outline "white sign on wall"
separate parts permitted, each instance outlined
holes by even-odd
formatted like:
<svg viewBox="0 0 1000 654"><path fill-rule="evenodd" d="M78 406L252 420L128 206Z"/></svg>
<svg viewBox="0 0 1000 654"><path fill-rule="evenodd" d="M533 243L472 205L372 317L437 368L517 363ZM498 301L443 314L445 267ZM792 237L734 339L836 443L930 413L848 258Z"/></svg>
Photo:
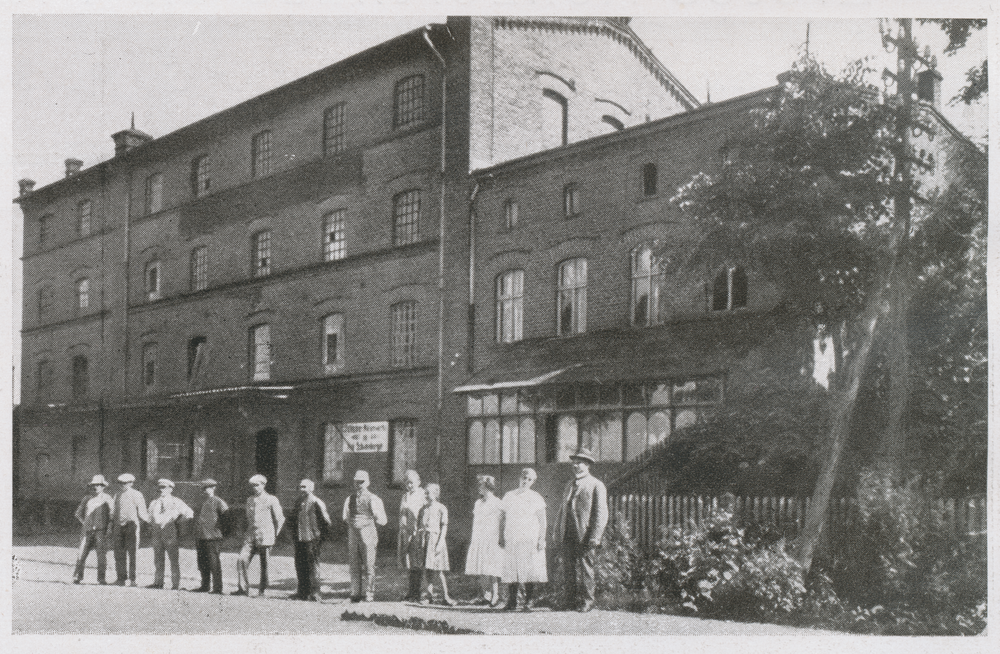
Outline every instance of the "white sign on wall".
<svg viewBox="0 0 1000 654"><path fill-rule="evenodd" d="M343 444L345 453L371 453L386 452L388 448L389 423L385 421L380 422L348 423L343 424Z"/></svg>

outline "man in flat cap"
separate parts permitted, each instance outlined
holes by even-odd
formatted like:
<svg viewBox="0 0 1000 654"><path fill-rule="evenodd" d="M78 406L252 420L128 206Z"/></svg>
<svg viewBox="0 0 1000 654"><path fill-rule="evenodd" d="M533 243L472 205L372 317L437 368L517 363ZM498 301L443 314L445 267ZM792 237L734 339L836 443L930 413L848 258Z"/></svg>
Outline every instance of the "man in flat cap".
<svg viewBox="0 0 1000 654"><path fill-rule="evenodd" d="M216 480L209 478L201 482L204 498L196 517L195 528L197 563L201 578L201 585L193 591L198 592L210 592L221 595L223 586L220 552L220 545L223 538L221 523L223 517L229 510L227 503L215 495L217 484Z"/></svg>
<svg viewBox="0 0 1000 654"><path fill-rule="evenodd" d="M165 565L165 554L169 557L171 568L171 587L174 591L179 589L180 576L179 561L179 522L194 518L193 511L180 499L171 495L175 484L169 479L162 478L158 480L160 496L151 502L148 509L151 522L154 559L154 583L148 588L164 589Z"/></svg>
<svg viewBox="0 0 1000 654"><path fill-rule="evenodd" d="M567 484L563 495L557 522L557 541L561 542L565 589L565 608L569 610L590 611L595 603L595 567L597 555L609 516L606 486L588 471L596 459L587 448L581 447L570 458L573 464L575 478Z"/></svg>
<svg viewBox="0 0 1000 654"><path fill-rule="evenodd" d="M106 543L111 531L111 512L112 498L104 491L108 484L103 476L99 474L94 476L89 484L90 493L82 499L75 512L75 517L82 524L81 539L73 579L74 584L82 583L86 561L91 550L97 550L97 577L100 584L106 584L107 550Z"/></svg>
<svg viewBox="0 0 1000 654"><path fill-rule="evenodd" d="M268 479L260 474L255 474L249 481L253 494L246 500L246 510L247 530L245 534L244 543L237 561L238 589L230 594L237 595L250 595L250 588L248 568L254 556L260 555L260 579L258 596L263 596L268 586L268 555L285 520L282 508L277 498L264 490Z"/></svg>
<svg viewBox="0 0 1000 654"><path fill-rule="evenodd" d="M368 490L369 476L365 470L358 470L354 476L355 491L345 500L342 516L348 527L348 544L351 581L351 602L374 601L375 569L376 552L378 537L377 526L386 526L387 520L382 500Z"/></svg>
<svg viewBox="0 0 1000 654"><path fill-rule="evenodd" d="M319 556L323 535L332 523L325 503L314 494L315 483L309 479L304 479L300 482L299 493L296 505L289 518L295 548L294 557L297 579L297 592L290 597L294 599L316 601L320 600Z"/></svg>
<svg viewBox="0 0 1000 654"><path fill-rule="evenodd" d="M129 473L121 473L117 479L121 489L114 499L112 519L114 556L117 576L116 585L123 586L127 583L132 586L136 586L136 559L140 537L141 523L148 523L150 519L145 500L141 492L134 488L135 477Z"/></svg>

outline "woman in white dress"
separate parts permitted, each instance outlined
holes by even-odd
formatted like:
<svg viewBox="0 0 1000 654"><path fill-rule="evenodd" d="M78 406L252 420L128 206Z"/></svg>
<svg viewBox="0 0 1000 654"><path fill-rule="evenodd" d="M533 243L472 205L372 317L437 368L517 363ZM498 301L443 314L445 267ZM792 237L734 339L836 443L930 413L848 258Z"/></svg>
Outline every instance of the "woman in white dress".
<svg viewBox="0 0 1000 654"><path fill-rule="evenodd" d="M546 561L546 504L541 496L530 488L538 476L532 468L524 468L521 474L518 488L507 493L503 498L499 543L504 549L502 581L508 585L508 600L503 610L510 611L516 610L519 584L523 584L525 589L524 610L530 610L535 583L547 582Z"/></svg>
<svg viewBox="0 0 1000 654"><path fill-rule="evenodd" d="M479 575L480 596L471 603L475 605L486 605L495 606L499 604L499 579L502 573L504 551L499 547L500 533L500 519L502 512L501 500L495 496L496 484L495 479L489 475L479 475L478 480L479 499L475 501L472 531L465 569L465 575Z"/></svg>

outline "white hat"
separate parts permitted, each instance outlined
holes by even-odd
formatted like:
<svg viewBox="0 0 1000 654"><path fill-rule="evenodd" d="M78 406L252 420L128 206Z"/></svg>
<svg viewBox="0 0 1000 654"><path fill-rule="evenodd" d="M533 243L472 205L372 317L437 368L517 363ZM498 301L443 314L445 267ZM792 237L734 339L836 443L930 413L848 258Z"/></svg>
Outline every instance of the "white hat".
<svg viewBox="0 0 1000 654"><path fill-rule="evenodd" d="M88 485L93 486L98 485L103 486L107 486L108 484L103 475L98 474L93 477L91 481Z"/></svg>
<svg viewBox="0 0 1000 654"><path fill-rule="evenodd" d="M121 483L126 483L135 482L135 478L132 474L128 473L122 473L117 477L117 481Z"/></svg>
<svg viewBox="0 0 1000 654"><path fill-rule="evenodd" d="M255 474L248 480L251 485L258 483L263 484L267 484L267 478L263 475L259 474Z"/></svg>
<svg viewBox="0 0 1000 654"><path fill-rule="evenodd" d="M160 478L157 483L159 488L168 487L172 488L176 485L171 480L164 478Z"/></svg>
<svg viewBox="0 0 1000 654"><path fill-rule="evenodd" d="M369 482L370 480L367 471L361 470L357 470L354 476L354 481L360 481Z"/></svg>

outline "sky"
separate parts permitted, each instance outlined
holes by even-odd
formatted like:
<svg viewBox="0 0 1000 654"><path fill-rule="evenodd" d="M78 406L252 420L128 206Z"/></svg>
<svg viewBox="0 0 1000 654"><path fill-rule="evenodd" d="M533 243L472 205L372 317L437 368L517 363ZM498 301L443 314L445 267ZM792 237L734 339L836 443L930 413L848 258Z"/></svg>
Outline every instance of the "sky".
<svg viewBox="0 0 1000 654"><path fill-rule="evenodd" d="M34 178L39 188L63 177L65 158L80 158L86 168L113 156L111 134L127 127L134 111L136 128L158 137L426 23L445 21L445 15L397 16L304 15L325 5L277 0L262 11L289 9L285 15L210 15L203 4L184 5L199 14L104 14L74 15L49 11L68 6L57 2L20 3L23 13L12 14L10 81L12 85L10 197L17 196L17 179ZM895 56L882 49L877 18L767 18L635 16L630 25L663 63L701 102L722 100L776 84L776 76L791 65L805 44L808 29L810 51L831 70L840 70L850 61L869 56L872 68L895 70ZM938 68L943 75L942 94L946 101L964 84L966 70L986 58L987 34L977 32L956 56L941 56L948 39L937 27L914 25L917 41L938 54ZM16 205L8 205L10 214L0 216L10 224L13 249L10 269L13 365L19 365L21 213ZM964 133L981 143L988 133L985 102L978 106L943 106L946 117ZM582 2L578 12L612 5ZM19 373L13 374L13 393L17 402ZM252 5L259 13L261 4L232 6L230 13ZM471 13L468 5L453 13ZM616 11L631 7L615 4Z"/></svg>

